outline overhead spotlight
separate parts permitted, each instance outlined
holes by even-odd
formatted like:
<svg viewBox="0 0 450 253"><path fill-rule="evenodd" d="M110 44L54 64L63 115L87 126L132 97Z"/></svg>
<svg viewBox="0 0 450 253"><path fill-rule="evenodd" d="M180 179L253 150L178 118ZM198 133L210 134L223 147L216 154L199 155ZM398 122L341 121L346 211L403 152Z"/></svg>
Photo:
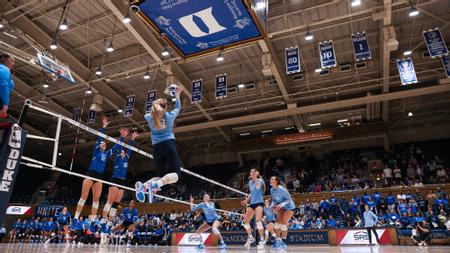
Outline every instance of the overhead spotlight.
<svg viewBox="0 0 450 253"><path fill-rule="evenodd" d="M245 85L242 83L238 85L238 88L241 89L245 88Z"/></svg>
<svg viewBox="0 0 450 253"><path fill-rule="evenodd" d="M123 110L122 109L118 109L117 112L119 113L123 113Z"/></svg>
<svg viewBox="0 0 450 253"><path fill-rule="evenodd" d="M62 153L60 152L59 151L58 156L62 156Z"/></svg>
<svg viewBox="0 0 450 253"><path fill-rule="evenodd" d="M66 19L64 19L62 23L61 23L59 27L61 31L62 30L63 31L68 29L68 25Z"/></svg>
<svg viewBox="0 0 450 253"><path fill-rule="evenodd" d="M408 16L409 15L411 17L415 17L415 16L419 15L420 12L419 11L416 7L411 7L409 10Z"/></svg>
<svg viewBox="0 0 450 253"><path fill-rule="evenodd" d="M408 112L408 117L413 117L413 112Z"/></svg>
<svg viewBox="0 0 450 253"><path fill-rule="evenodd" d="M49 88L49 84L46 82L41 86L46 89Z"/></svg>
<svg viewBox="0 0 450 253"><path fill-rule="evenodd" d="M322 72L322 68L317 68L316 67L315 72L318 73Z"/></svg>
<svg viewBox="0 0 450 253"><path fill-rule="evenodd" d="M131 22L131 17L130 19L129 14L128 14L124 16L122 20L123 23L127 24Z"/></svg>
<svg viewBox="0 0 450 253"><path fill-rule="evenodd" d="M86 93L88 95L92 94L93 92L90 87L86 90L85 94Z"/></svg>
<svg viewBox="0 0 450 253"><path fill-rule="evenodd" d="M404 57L405 56L408 56L412 54L412 51L411 50L407 50L403 52Z"/></svg>
<svg viewBox="0 0 450 253"><path fill-rule="evenodd" d="M164 47L163 51L161 53L162 56L165 57L170 55L170 52L168 47L166 47L168 46Z"/></svg>
<svg viewBox="0 0 450 253"><path fill-rule="evenodd" d="M223 62L224 61L224 57L221 51L216 58L216 61L219 62Z"/></svg>
<svg viewBox="0 0 450 253"><path fill-rule="evenodd" d="M361 5L361 0L352 0L351 2L351 6L354 7Z"/></svg>
<svg viewBox="0 0 450 253"><path fill-rule="evenodd" d="M106 48L106 51L110 53L114 51L114 48L112 42L110 42Z"/></svg>
<svg viewBox="0 0 450 253"><path fill-rule="evenodd" d="M102 75L102 72L101 67L98 67L95 73L97 76Z"/></svg>
<svg viewBox="0 0 450 253"><path fill-rule="evenodd" d="M308 31L305 35L305 39L306 41L310 41L314 39L314 35L312 33Z"/></svg>
<svg viewBox="0 0 450 253"><path fill-rule="evenodd" d="M53 39L49 47L51 47L49 48L53 50L57 49L58 45L57 47L57 43L56 39Z"/></svg>
<svg viewBox="0 0 450 253"><path fill-rule="evenodd" d="M266 4L265 1L261 1L257 3L256 6L255 10L264 10L266 8Z"/></svg>
<svg viewBox="0 0 450 253"><path fill-rule="evenodd" d="M147 69L143 77L143 78L147 80L150 79L149 69L147 66Z"/></svg>

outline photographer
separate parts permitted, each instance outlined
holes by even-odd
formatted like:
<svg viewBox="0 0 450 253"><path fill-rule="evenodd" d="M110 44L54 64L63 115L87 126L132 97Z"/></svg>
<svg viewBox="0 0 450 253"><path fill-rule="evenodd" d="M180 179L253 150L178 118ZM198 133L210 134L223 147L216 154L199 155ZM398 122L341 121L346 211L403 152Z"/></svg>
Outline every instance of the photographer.
<svg viewBox="0 0 450 253"><path fill-rule="evenodd" d="M422 222L416 224L416 229L417 235L413 236L412 239L415 244L419 246L426 246L430 245L431 241L430 229L426 221L422 221Z"/></svg>

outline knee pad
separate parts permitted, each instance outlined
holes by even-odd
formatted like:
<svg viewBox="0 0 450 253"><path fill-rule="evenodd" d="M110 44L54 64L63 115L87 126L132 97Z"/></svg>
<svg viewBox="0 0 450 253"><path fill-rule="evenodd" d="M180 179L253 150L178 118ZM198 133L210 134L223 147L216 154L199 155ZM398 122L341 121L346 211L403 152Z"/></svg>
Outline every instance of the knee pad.
<svg viewBox="0 0 450 253"><path fill-rule="evenodd" d="M167 180L167 184L172 184L177 182L178 180L178 174L176 173L170 173L165 176L165 177L168 181Z"/></svg>
<svg viewBox="0 0 450 253"><path fill-rule="evenodd" d="M280 229L280 224L276 222L274 225L274 229L276 230Z"/></svg>
<svg viewBox="0 0 450 253"><path fill-rule="evenodd" d="M112 206L108 203L106 203L104 207L103 211L107 213L110 211L111 207Z"/></svg>
<svg viewBox="0 0 450 253"><path fill-rule="evenodd" d="M263 230L264 228L262 221L260 221L256 223L257 229L259 230Z"/></svg>
<svg viewBox="0 0 450 253"><path fill-rule="evenodd" d="M80 197L78 204L76 205L83 206L84 206L86 200L81 198Z"/></svg>
<svg viewBox="0 0 450 253"><path fill-rule="evenodd" d="M244 229L249 230L247 229L251 229L250 225L249 224L245 224L245 222L243 225Z"/></svg>
<svg viewBox="0 0 450 253"><path fill-rule="evenodd" d="M287 231L288 229L286 224L280 224L280 230L283 231Z"/></svg>
<svg viewBox="0 0 450 253"><path fill-rule="evenodd" d="M92 207L93 208L98 209L99 205L99 202L93 202Z"/></svg>
<svg viewBox="0 0 450 253"><path fill-rule="evenodd" d="M117 207L118 207L120 203L118 202L113 202L112 206L110 207L117 209Z"/></svg>
<svg viewBox="0 0 450 253"><path fill-rule="evenodd" d="M212 230L213 233L217 235L221 234L220 233L220 232L217 228L213 227Z"/></svg>

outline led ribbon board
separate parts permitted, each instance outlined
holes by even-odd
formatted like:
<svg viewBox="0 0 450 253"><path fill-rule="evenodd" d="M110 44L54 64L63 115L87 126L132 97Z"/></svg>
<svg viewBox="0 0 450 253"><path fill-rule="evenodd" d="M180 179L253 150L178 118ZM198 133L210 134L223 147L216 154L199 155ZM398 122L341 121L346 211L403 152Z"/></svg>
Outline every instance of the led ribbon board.
<svg viewBox="0 0 450 253"><path fill-rule="evenodd" d="M200 55L223 48L230 47L238 45L263 38L263 30L259 20L252 8L248 0L220 0L210 1L188 0L162 0L160 1L142 0L135 3L140 8L139 15L142 18L158 32L165 34L164 39L181 55L186 58Z"/></svg>

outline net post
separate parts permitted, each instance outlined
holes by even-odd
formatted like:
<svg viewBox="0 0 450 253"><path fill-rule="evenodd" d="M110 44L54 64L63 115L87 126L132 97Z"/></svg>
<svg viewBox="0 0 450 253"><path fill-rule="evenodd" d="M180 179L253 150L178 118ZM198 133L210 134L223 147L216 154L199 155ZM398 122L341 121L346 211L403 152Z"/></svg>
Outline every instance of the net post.
<svg viewBox="0 0 450 253"><path fill-rule="evenodd" d="M56 133L55 137L53 153L52 163L52 167L56 167L56 164L58 155L59 141L61 128L62 118L60 117L58 117Z"/></svg>
<svg viewBox="0 0 450 253"><path fill-rule="evenodd" d="M22 127L24 119L29 109L29 108L32 104L31 100L27 99L24 104L21 111L17 124L21 127Z"/></svg>

